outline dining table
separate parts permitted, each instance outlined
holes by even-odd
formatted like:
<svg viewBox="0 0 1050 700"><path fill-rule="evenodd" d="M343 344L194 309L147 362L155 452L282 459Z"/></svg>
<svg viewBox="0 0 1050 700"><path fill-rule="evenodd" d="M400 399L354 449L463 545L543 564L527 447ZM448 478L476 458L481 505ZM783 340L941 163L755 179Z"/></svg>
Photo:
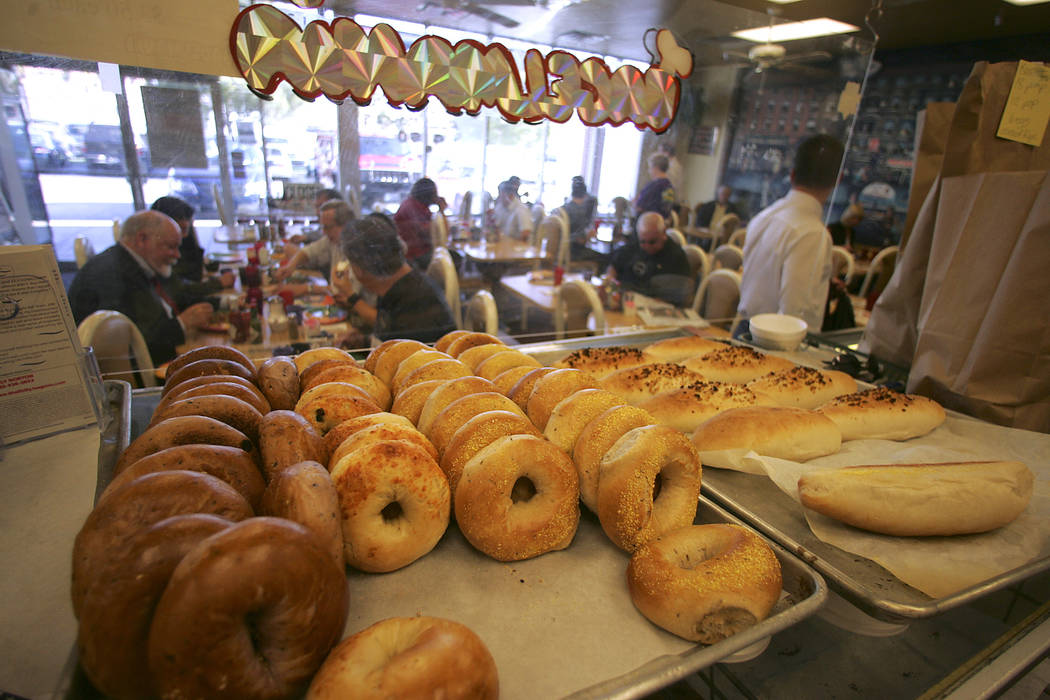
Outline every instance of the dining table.
<svg viewBox="0 0 1050 700"><path fill-rule="evenodd" d="M469 241L454 243L452 247L473 262L481 264L506 264L537 263L548 259L553 255L553 251L548 251L542 246L537 246L507 237L501 237L493 241Z"/></svg>

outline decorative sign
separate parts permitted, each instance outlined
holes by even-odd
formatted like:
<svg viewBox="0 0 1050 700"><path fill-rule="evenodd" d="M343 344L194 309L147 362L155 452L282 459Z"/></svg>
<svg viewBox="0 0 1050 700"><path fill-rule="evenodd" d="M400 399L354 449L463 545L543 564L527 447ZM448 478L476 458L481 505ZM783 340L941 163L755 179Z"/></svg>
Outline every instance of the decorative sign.
<svg viewBox="0 0 1050 700"><path fill-rule="evenodd" d="M690 154L711 156L715 154L718 134L718 127L714 126L697 126L694 129L690 139L688 151Z"/></svg>
<svg viewBox="0 0 1050 700"><path fill-rule="evenodd" d="M997 133L998 137L1034 146L1041 145L1050 114L1050 68L1044 64L1021 60L1018 66Z"/></svg>
<svg viewBox="0 0 1050 700"><path fill-rule="evenodd" d="M273 6L258 4L244 9L238 16L230 32L230 51L250 90L261 96L273 94L282 80L288 82L296 94L310 101L322 95L337 103L348 97L361 105L368 104L378 86L392 105L405 105L411 109L423 109L431 96L437 98L451 114L478 114L482 107L496 107L507 121L535 123L545 119L565 123L575 112L586 125L634 123L638 128L663 133L672 123L679 105L681 80L692 72L692 55L678 44L669 30L659 30L656 41L660 62L643 71L627 64L612 72L602 60L591 57L581 61L567 52L553 51L545 56L533 48L524 57L524 83L509 49L498 43L486 45L466 39L454 44L438 36L428 35L417 39L406 49L400 36L391 26L380 23L367 32L350 18L339 17L330 23L318 19L301 28L295 21ZM299 6L316 6L318 0L295 0Z"/></svg>

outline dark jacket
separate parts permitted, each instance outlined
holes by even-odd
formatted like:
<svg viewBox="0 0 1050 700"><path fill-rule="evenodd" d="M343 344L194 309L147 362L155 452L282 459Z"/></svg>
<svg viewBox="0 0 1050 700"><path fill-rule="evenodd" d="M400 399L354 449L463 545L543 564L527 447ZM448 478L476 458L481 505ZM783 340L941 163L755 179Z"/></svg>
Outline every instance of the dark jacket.
<svg viewBox="0 0 1050 700"><path fill-rule="evenodd" d="M701 204L697 206L695 224L696 226L706 228L710 227L714 212L717 205L717 201L713 200ZM729 202L724 205L725 210L725 214L734 214L742 218L740 210L734 203Z"/></svg>

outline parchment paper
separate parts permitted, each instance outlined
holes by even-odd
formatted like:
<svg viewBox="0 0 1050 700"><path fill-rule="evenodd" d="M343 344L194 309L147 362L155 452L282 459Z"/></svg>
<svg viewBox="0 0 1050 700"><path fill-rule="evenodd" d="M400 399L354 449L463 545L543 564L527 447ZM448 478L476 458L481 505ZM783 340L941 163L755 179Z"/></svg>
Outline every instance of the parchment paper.
<svg viewBox="0 0 1050 700"><path fill-rule="evenodd" d="M805 509L806 518L812 532L824 542L875 561L906 583L935 598L943 597L1006 572L1037 558L1050 556L1050 435L986 424L950 414L945 424L926 436L909 441L867 440L846 441L837 454L801 463L761 456L751 451L746 455L729 455L739 471L768 475L779 488L798 501L797 483L800 476L808 472L854 465L991 460L1016 460L1025 463L1035 476L1034 492L1027 510L1011 524L988 533L948 537L894 537L863 531Z"/></svg>

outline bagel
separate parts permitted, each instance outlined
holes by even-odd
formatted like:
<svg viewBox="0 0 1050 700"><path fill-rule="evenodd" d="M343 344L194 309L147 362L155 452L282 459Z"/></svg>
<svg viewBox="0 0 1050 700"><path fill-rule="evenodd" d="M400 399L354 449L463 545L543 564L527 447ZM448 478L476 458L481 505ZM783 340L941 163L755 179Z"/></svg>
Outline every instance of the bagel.
<svg viewBox="0 0 1050 700"><path fill-rule="evenodd" d="M648 360L641 350L623 346L611 346L607 347L586 348L572 352L566 357L554 363L555 368L570 368L584 371L599 379L614 371L646 363Z"/></svg>
<svg viewBox="0 0 1050 700"><path fill-rule="evenodd" d="M773 399L739 384L711 381L701 381L684 388L668 391L636 404L650 413L657 423L674 428L684 433L691 434L700 424L721 412L733 408L748 406L777 406Z"/></svg>
<svg viewBox="0 0 1050 700"><path fill-rule="evenodd" d="M655 424L655 419L645 410L631 406L614 406L595 417L584 427L575 443L572 456L578 472L581 500L594 513L598 513L598 490L601 460L609 449L627 432L636 428Z"/></svg>
<svg viewBox="0 0 1050 700"><path fill-rule="evenodd" d="M942 424L946 418L946 413L939 403L921 395L900 393L885 387L878 387L868 390L837 397L816 409L837 424L841 431L843 440L870 439L906 440L927 434Z"/></svg>
<svg viewBox="0 0 1050 700"><path fill-rule="evenodd" d="M431 458L436 460L437 456L434 446L427 440L425 436L414 427L390 422L385 422L363 428L346 437L336 448L329 458L329 468L333 467L343 456L371 442L377 442L391 440L401 440L413 444L427 452Z"/></svg>
<svg viewBox="0 0 1050 700"><path fill-rule="evenodd" d="M479 413L468 420L454 433L446 449L440 466L447 476L453 497L464 466L479 451L499 438L507 435L522 434L540 437L540 433L528 419L522 415L508 411L497 410Z"/></svg>
<svg viewBox="0 0 1050 700"><path fill-rule="evenodd" d="M369 572L388 572L404 567L431 551L444 534L449 521L450 495L447 479L427 452L412 444L396 440L371 443L342 457L332 468L331 477L340 499L345 559L352 567Z"/></svg>
<svg viewBox="0 0 1050 700"><path fill-rule="evenodd" d="M300 393L317 384L314 380L317 374L334 367L358 366L355 360L342 358L330 358L316 361L308 366L299 376L299 383Z"/></svg>
<svg viewBox="0 0 1050 700"><path fill-rule="evenodd" d="M302 692L332 647L339 641L347 616L349 599L344 572L335 567L313 533L298 524L281 518L259 517L232 526L205 539L178 563L156 607L148 639L148 663L157 696L170 698L213 697L268 698L293 697Z"/></svg>
<svg viewBox="0 0 1050 700"><path fill-rule="evenodd" d="M342 700L349 697L358 700L385 700L389 698L441 698L445 700L496 700L500 692L495 660L479 637L464 625L449 620L423 616L385 619L343 640L329 655L311 683L305 700Z"/></svg>
<svg viewBox="0 0 1050 700"><path fill-rule="evenodd" d="M286 356L277 356L266 359L259 367L257 373L257 383L273 409L284 410L292 410L300 395L299 377L298 370L293 360Z"/></svg>
<svg viewBox="0 0 1050 700"><path fill-rule="evenodd" d="M322 360L333 359L337 359L345 361L355 362L352 355L348 352L339 348L329 347L322 347L309 349L297 355L293 358L300 376L309 367L314 363Z"/></svg>
<svg viewBox="0 0 1050 700"><path fill-rule="evenodd" d="M345 567L338 495L327 470L315 461L303 461L283 468L274 475L265 490L259 511L260 515L284 518L298 523L314 533L339 570Z"/></svg>
<svg viewBox="0 0 1050 700"><path fill-rule="evenodd" d="M219 420L247 435L254 443L258 443L260 422L263 416L255 407L244 401L229 395L210 395L180 398L167 405L162 411L155 412L151 420L150 427L168 418L183 416L205 416Z"/></svg>
<svg viewBox="0 0 1050 700"><path fill-rule="evenodd" d="M536 368L540 367L540 363L534 358L519 351L508 349L502 352L496 353L479 363L475 370L476 374L491 381L508 369L524 366Z"/></svg>
<svg viewBox="0 0 1050 700"><path fill-rule="evenodd" d="M802 366L796 366L790 369L770 373L747 382L746 387L769 397L781 405L805 409L815 409L838 396L857 392L857 384L854 378L844 372L832 370L823 370Z"/></svg>
<svg viewBox="0 0 1050 700"><path fill-rule="evenodd" d="M100 496L98 503L127 483L145 474L163 471L181 470L207 473L229 484L240 493L254 510L259 506L266 484L253 457L240 448L221 445L188 444L170 447L148 455L128 466L108 484Z"/></svg>
<svg viewBox="0 0 1050 700"><path fill-rule="evenodd" d="M389 409L392 399L390 389L371 373L353 363L339 363L330 366L301 381L300 386L303 393L316 386L327 383L334 382L349 383L362 389L384 410Z"/></svg>
<svg viewBox="0 0 1050 700"><path fill-rule="evenodd" d="M446 384L448 380L428 380L414 385L410 387L396 397L391 407L390 412L403 416L415 425L418 424L422 410L431 393L441 386Z"/></svg>
<svg viewBox="0 0 1050 700"><path fill-rule="evenodd" d="M230 384L235 384L255 393L258 400L269 401L262 391L252 382L239 376L229 375L205 375L191 378L179 383L163 396L164 400L174 400L174 397L185 391L215 383Z"/></svg>
<svg viewBox="0 0 1050 700"><path fill-rule="evenodd" d="M363 415L382 412L381 408L360 388L349 384L336 382L320 385L303 395L294 410L308 420L322 436L340 422ZM316 395L306 398L312 392L318 392Z"/></svg>
<svg viewBox="0 0 1050 700"><path fill-rule="evenodd" d="M706 644L713 644L753 626L767 617L780 596L782 585L781 567L775 553L763 539L746 528L735 524L719 523L683 527L642 545L630 559L627 569L628 590L635 607L654 624L685 639Z"/></svg>
<svg viewBox="0 0 1050 700"><path fill-rule="evenodd" d="M677 363L663 363L647 364L615 371L607 375L598 382L598 386L621 397L626 403L637 404L658 394L685 387L704 379L704 376Z"/></svg>
<svg viewBox="0 0 1050 700"><path fill-rule="evenodd" d="M257 463L259 456L254 444L245 434L221 421L204 416L178 416L161 421L151 426L133 440L121 454L114 467L114 476L118 475L131 464L144 457L166 448L178 445L193 444L212 444L236 447L248 452Z"/></svg>
<svg viewBox="0 0 1050 700"><path fill-rule="evenodd" d="M551 414L544 430L545 437L568 454L572 454L577 439L582 431L591 420L608 409L625 403L621 398L610 392L599 389L583 389L572 394L557 404Z"/></svg>
<svg viewBox="0 0 1050 700"><path fill-rule="evenodd" d="M520 414L520 409L506 397L495 392L485 392L467 396L457 399L449 404L437 415L426 434L427 438L433 443L438 452L439 462L443 456L445 448L455 432L468 420L479 413L494 410L504 410Z"/></svg>
<svg viewBox="0 0 1050 700"><path fill-rule="evenodd" d="M368 414L344 421L338 424L326 433L322 439L324 460L316 460L326 464L330 464L330 457L341 443L348 437L358 431L377 424L398 424L410 427L416 427L404 416L388 412L379 412L381 413Z"/></svg>
<svg viewBox="0 0 1050 700"><path fill-rule="evenodd" d="M703 375L706 380L742 384L772 372L789 370L795 366L790 360L760 352L745 346L725 346L702 355L685 360L684 366Z"/></svg>
<svg viewBox="0 0 1050 700"><path fill-rule="evenodd" d="M436 379L448 380L471 376L470 371L463 363L451 358L430 361L418 367L401 378L397 386L397 392L402 392L416 384Z"/></svg>
<svg viewBox="0 0 1050 700"><path fill-rule="evenodd" d="M554 367L542 367L529 370L517 381L506 395L520 407L523 412L527 410L528 402L536 383L540 378L555 371Z"/></svg>
<svg viewBox="0 0 1050 700"><path fill-rule="evenodd" d="M560 401L578 391L583 389L598 388L593 376L580 370L574 369L558 369L539 378L535 383L527 404L526 414L540 430L544 430L551 413Z"/></svg>
<svg viewBox="0 0 1050 700"><path fill-rule="evenodd" d="M206 538L232 525L231 521L212 515L197 513L173 516L160 521L137 533L105 563L84 597L77 636L78 662L96 690L106 697L123 698L151 697L153 693L148 667L146 645L155 607L177 564L189 551Z"/></svg>
<svg viewBox="0 0 1050 700"><path fill-rule="evenodd" d="M724 343L700 336L688 335L689 336L674 337L652 343L643 350L647 362L661 363L666 362L680 362L692 357L700 355L725 347Z"/></svg>
<svg viewBox="0 0 1050 700"><path fill-rule="evenodd" d="M222 395L233 397L251 405L257 411L263 415L271 410L270 404L260 393L258 389L252 390L245 388L243 384L231 382L212 382L183 390L181 385L161 398L154 409L154 416L163 413L171 403L177 400L202 396Z"/></svg>
<svg viewBox="0 0 1050 700"><path fill-rule="evenodd" d="M333 381L317 385L303 392L297 402L297 407L313 401L315 399L328 396L353 395L375 403L373 397L364 388L353 383L342 381Z"/></svg>
<svg viewBox="0 0 1050 700"><path fill-rule="evenodd" d="M479 345L494 344L505 345L502 340L492 335L481 332L472 332L458 337L448 344L446 351L452 357L457 358L463 352L468 349Z"/></svg>
<svg viewBox="0 0 1050 700"><path fill-rule="evenodd" d="M426 364L435 360L446 359L453 359L448 355L428 348L414 352L399 363L388 385L395 397L399 392L401 381L416 369Z"/></svg>
<svg viewBox="0 0 1050 700"><path fill-rule="evenodd" d="M253 362L242 352L233 347L226 345L208 345L191 349L177 356L168 363L165 373L165 380L186 365L199 360L212 359L218 359L232 361L242 365L250 373L254 373L256 368Z"/></svg>
<svg viewBox="0 0 1050 700"><path fill-rule="evenodd" d="M399 364L410 355L418 351L431 349L427 345L415 340L399 340L384 341L379 347L372 351L366 359L365 368L374 373L385 385L390 386Z"/></svg>
<svg viewBox="0 0 1050 700"><path fill-rule="evenodd" d="M527 365L523 365L509 368L495 377L492 382L498 392L507 396L520 379L530 372L534 371L534 367Z"/></svg>
<svg viewBox="0 0 1050 700"><path fill-rule="evenodd" d="M250 370L239 363L231 360L217 359L203 359L188 363L167 377L161 393L162 397L181 383L192 378L209 375L223 375L236 376L254 383L256 373L254 369Z"/></svg>
<svg viewBox="0 0 1050 700"><path fill-rule="evenodd" d="M433 347L436 350L448 353L448 347L457 339L473 332L468 330L457 330L447 333L434 342Z"/></svg>
<svg viewBox="0 0 1050 700"><path fill-rule="evenodd" d="M124 548L136 533L168 517L190 513L210 513L232 521L242 520L253 515L251 507L232 486L206 473L175 470L147 474L125 484L102 501L90 512L74 541L72 575L72 599L74 611L78 616L84 596L107 561Z"/></svg>
<svg viewBox="0 0 1050 700"><path fill-rule="evenodd" d="M506 352L508 350L507 346L497 343L487 343L489 344L480 345L469 348L460 353L457 359L470 368L471 372L476 372L478 365L496 353Z"/></svg>
<svg viewBox="0 0 1050 700"><path fill-rule="evenodd" d="M579 496L576 470L566 454L546 440L532 435L510 435L499 438L479 451L464 465L454 498L456 520L463 535L476 549L498 561L516 561L567 548L575 536L579 519Z"/></svg>
<svg viewBox="0 0 1050 700"><path fill-rule="evenodd" d="M261 424L259 446L262 471L267 481L272 480L279 472L292 465L307 461L327 463L325 447L320 434L310 421L294 411L279 410L271 412L264 416Z"/></svg>
<svg viewBox="0 0 1050 700"><path fill-rule="evenodd" d="M598 484L598 517L603 530L616 545L628 552L633 552L640 545L672 530L692 524L696 514L701 482L701 464L695 449L686 437L676 430L663 426L645 426L628 431L609 450L601 460Z"/></svg>
<svg viewBox="0 0 1050 700"><path fill-rule="evenodd" d="M496 391L495 386L488 380L474 376L468 376L450 380L433 390L424 403L417 422L417 426L422 433L426 434L438 414L453 401L468 395Z"/></svg>
<svg viewBox="0 0 1050 700"><path fill-rule="evenodd" d="M760 455L800 462L838 452L841 446L841 433L835 423L822 414L804 409L781 406L756 406L730 409L720 413L701 424L690 437L704 465L734 469L735 460L753 450Z"/></svg>

